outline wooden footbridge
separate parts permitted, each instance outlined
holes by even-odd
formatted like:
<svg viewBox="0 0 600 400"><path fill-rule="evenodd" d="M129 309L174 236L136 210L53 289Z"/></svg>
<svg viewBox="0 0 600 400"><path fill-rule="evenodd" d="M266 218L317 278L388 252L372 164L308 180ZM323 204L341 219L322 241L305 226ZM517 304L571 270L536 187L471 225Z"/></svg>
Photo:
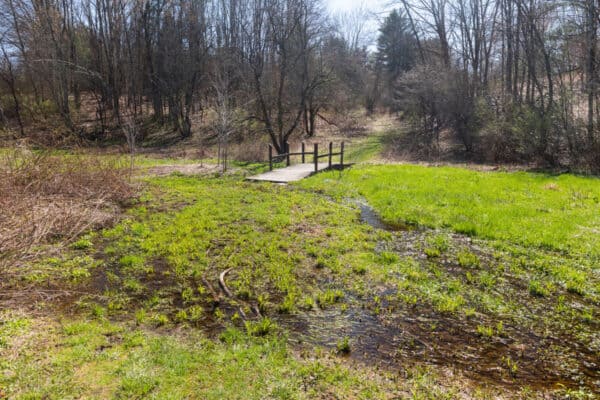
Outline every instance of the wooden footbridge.
<svg viewBox="0 0 600 400"><path fill-rule="evenodd" d="M265 181L279 183L286 183L300 180L318 172L330 169L343 169L344 165L344 142L341 142L340 149L337 153L333 151L333 142L329 142L328 153L319 154L319 148L318 143L314 143L312 151L306 151L306 146L303 141L301 144L301 151L297 152L290 152L290 148L289 143L286 143L286 152L282 154L274 155L274 149L272 145L269 145L269 172L249 177L246 179L256 181ZM299 155L301 163L293 165L291 163L291 157L298 157ZM274 164L284 162L286 167L274 169ZM334 163L333 158L339 156L339 163Z"/></svg>

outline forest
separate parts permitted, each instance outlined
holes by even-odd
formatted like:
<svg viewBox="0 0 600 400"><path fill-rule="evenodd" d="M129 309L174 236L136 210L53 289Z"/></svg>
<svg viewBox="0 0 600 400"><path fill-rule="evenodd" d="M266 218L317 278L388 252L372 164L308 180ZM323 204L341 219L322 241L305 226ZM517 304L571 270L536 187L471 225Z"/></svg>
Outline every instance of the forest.
<svg viewBox="0 0 600 400"><path fill-rule="evenodd" d="M0 399L413 399L533 399L588 400L600 394L600 0L373 0L339 11L325 0L0 0Z"/></svg>
<svg viewBox="0 0 600 400"><path fill-rule="evenodd" d="M321 122L340 126L339 117L358 110L372 113L392 113L409 127L396 143L426 157L435 157L446 140L458 143L470 161L536 163L548 166L597 171L600 121L598 55L599 5L597 1L491 0L429 0L397 1L392 12L377 15L381 24L375 36L367 34L371 15L366 8L330 16L322 3L315 0L114 1L110 0L56 1L3 0L0 6L0 46L2 50L0 120L8 138L32 137L50 144L68 135L90 144L134 134L142 141L152 131L175 133L184 140L198 130L214 142L268 140L282 153L289 138L312 137Z"/></svg>

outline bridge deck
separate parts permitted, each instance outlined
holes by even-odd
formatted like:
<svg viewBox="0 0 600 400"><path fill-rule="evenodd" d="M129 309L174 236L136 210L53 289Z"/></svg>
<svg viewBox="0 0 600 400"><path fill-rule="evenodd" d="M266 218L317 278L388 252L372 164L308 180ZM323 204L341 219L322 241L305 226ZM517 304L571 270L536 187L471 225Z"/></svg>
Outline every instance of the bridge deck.
<svg viewBox="0 0 600 400"><path fill-rule="evenodd" d="M304 164L299 164L293 165L283 168L277 169L261 174L245 178L249 180L281 183L286 183L300 180L309 176L315 173L315 168L313 163L308 163ZM319 163L317 172L326 170L329 166L328 163Z"/></svg>

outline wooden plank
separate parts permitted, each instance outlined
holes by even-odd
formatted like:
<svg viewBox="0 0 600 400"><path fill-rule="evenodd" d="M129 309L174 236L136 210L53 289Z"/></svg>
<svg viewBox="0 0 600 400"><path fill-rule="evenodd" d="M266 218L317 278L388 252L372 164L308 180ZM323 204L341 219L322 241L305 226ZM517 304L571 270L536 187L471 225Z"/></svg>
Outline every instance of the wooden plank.
<svg viewBox="0 0 600 400"><path fill-rule="evenodd" d="M311 164L299 164L271 171L246 178L247 180L260 181L265 181L279 183L286 183L300 180L313 174L315 166ZM329 167L328 163L317 163L317 171L322 171L328 169Z"/></svg>

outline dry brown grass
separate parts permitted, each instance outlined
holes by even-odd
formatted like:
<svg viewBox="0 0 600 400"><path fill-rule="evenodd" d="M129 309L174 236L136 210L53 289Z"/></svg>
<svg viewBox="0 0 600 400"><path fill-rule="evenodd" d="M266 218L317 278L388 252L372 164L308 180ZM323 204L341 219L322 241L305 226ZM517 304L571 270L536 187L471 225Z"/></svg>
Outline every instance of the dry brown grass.
<svg viewBox="0 0 600 400"><path fill-rule="evenodd" d="M9 271L16 273L20 264L52 251L60 251L61 247L70 243L87 230L100 228L113 222L118 215L120 207L135 196L136 190L127 180L128 175L115 159L102 159L102 157L66 155L61 156L19 149L10 151L0 156L0 248L0 275Z"/></svg>

